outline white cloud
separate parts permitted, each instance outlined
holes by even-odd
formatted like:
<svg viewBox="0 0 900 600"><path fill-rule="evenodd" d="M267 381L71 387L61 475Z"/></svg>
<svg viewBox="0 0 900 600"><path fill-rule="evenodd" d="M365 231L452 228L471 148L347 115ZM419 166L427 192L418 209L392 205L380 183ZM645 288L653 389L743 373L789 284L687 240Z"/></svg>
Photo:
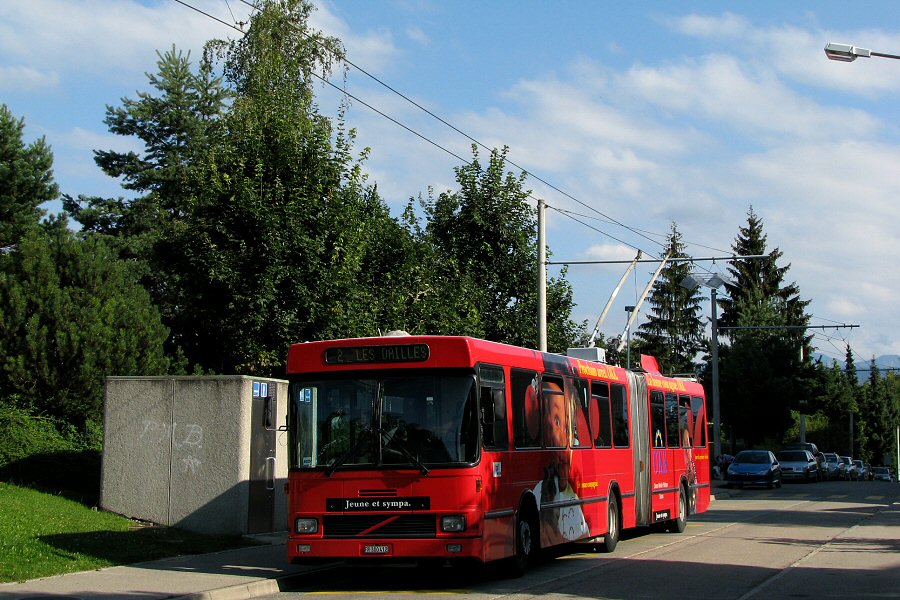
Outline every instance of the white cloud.
<svg viewBox="0 0 900 600"><path fill-rule="evenodd" d="M53 88L57 86L59 82L59 77L57 73L52 71L43 71L25 66L0 66L0 90L33 91L44 89Z"/></svg>
<svg viewBox="0 0 900 600"><path fill-rule="evenodd" d="M428 45L430 42L430 38L420 27L416 26L411 26L407 28L406 33L409 38L421 45Z"/></svg>
<svg viewBox="0 0 900 600"><path fill-rule="evenodd" d="M0 29L0 50L7 61L12 57L39 71L49 65L66 70L67 76L75 78L82 73L90 73L92 77L135 73L142 76L155 50L167 50L176 40L180 48L195 50L194 58L204 41L214 37L226 37L236 32L184 6L169 2L145 4L127 0L33 0L19 3L4 3L0 13L3 25ZM225 8L220 3L209 0L197 0L194 5L225 20L231 20L221 14Z"/></svg>
<svg viewBox="0 0 900 600"><path fill-rule="evenodd" d="M748 32L752 30L751 23L744 17L730 13L725 13L720 16L711 16L694 13L669 20L673 29L687 36L726 39L742 38L747 36Z"/></svg>
<svg viewBox="0 0 900 600"><path fill-rule="evenodd" d="M361 33L350 28L346 21L340 17L340 5L329 2L316 2L317 10L312 13L310 21L315 28L320 29L327 35L336 36L342 41L346 49L349 60L372 73L379 73L384 71L395 62L399 54L391 32L387 30L366 31Z"/></svg>
<svg viewBox="0 0 900 600"><path fill-rule="evenodd" d="M657 67L635 67L628 72L622 85L623 89L631 89L645 101L671 111L680 112L679 117L694 121L701 119L711 119L725 127L739 129L757 136L769 134L826 138L854 133L872 133L878 130L878 121L860 110L824 107L789 87L771 71L758 69L737 57L719 54L707 56L699 60Z"/></svg>
<svg viewBox="0 0 900 600"><path fill-rule="evenodd" d="M646 120L642 114L633 114L607 102L603 99L586 94L580 81L562 81L555 78L543 80L531 80L519 82L509 94L510 98L518 101L527 109L529 118L540 116L540 122L530 121L531 127L543 125L549 129L562 129L566 135L595 143L607 143L660 152L679 152L685 149L684 144L673 131L666 129L652 120Z"/></svg>
<svg viewBox="0 0 900 600"><path fill-rule="evenodd" d="M630 261L634 259L636 253L633 248L620 244L596 244L588 247L584 254L584 260L611 261ZM623 267L617 267L613 270L621 270Z"/></svg>
<svg viewBox="0 0 900 600"><path fill-rule="evenodd" d="M818 85L845 94L854 94L871 97L900 90L900 71L891 59L858 59L851 64L840 64L828 59L823 52L826 43L833 42L851 44L894 55L900 47L900 34L872 28L852 30L802 28L788 25L773 27L756 27L745 17L729 13L716 16L693 14L667 21L672 29L686 36L712 40L729 45L732 51L745 57L746 62L765 66L796 81Z"/></svg>
<svg viewBox="0 0 900 600"><path fill-rule="evenodd" d="M143 144L136 138L87 130L77 127L65 132L52 134L53 139L74 150L83 151L90 156L90 152L96 149L112 150L118 152L127 152L131 151L141 154L145 149Z"/></svg>

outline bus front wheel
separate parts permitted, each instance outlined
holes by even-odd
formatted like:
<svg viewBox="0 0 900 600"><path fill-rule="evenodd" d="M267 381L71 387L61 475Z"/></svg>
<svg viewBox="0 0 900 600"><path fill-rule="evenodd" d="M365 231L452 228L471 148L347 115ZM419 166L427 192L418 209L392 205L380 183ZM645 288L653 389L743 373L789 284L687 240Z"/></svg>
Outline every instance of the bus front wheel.
<svg viewBox="0 0 900 600"><path fill-rule="evenodd" d="M532 561L537 552L539 543L539 531L536 525L536 521L532 518L530 513L524 513L521 509L516 519L515 542L515 555L510 559L509 568L509 572L512 577L521 577L526 572L527 568Z"/></svg>

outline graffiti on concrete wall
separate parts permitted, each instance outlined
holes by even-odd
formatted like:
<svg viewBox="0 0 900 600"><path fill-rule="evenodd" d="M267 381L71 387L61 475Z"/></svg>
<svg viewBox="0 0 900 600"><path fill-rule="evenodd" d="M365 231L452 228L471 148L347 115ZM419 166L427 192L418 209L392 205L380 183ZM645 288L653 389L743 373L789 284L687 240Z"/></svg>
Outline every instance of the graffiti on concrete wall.
<svg viewBox="0 0 900 600"><path fill-rule="evenodd" d="M182 473L197 474L203 462L196 456L197 452L203 448L203 427L195 423L190 423L179 426L179 423L164 423L151 419L145 419L140 437L141 440L157 443L171 444L173 448L185 451L187 455L181 458Z"/></svg>

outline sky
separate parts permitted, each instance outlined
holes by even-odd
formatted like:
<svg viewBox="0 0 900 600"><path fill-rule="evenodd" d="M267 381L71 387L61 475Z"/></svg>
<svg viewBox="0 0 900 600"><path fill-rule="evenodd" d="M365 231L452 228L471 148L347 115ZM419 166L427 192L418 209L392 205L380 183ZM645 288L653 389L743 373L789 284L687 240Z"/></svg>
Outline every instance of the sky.
<svg viewBox="0 0 900 600"><path fill-rule="evenodd" d="M900 5L893 1L847 2L669 2L409 0L320 0L311 20L314 26L341 39L354 66L332 80L353 95L347 120L357 131L357 150L371 149L364 168L396 217L412 197L456 189L453 169L471 158L474 139L484 163L490 148L509 147L510 170L529 172L526 188L547 203L547 241L554 262L631 260L640 249L646 258L657 258L674 223L692 256L721 259L695 263L696 271L727 277L727 258L750 209L762 220L768 250L780 249L787 283L795 282L809 307L817 351L842 362L848 342L860 367L874 356L900 354L900 268L900 60L873 57L849 63L829 61L822 50L827 42L851 44L883 53L900 54ZM25 143L44 137L54 151L54 175L63 193L113 197L129 195L93 163L93 150L142 150L135 140L111 134L104 123L106 109L149 89L147 73L156 73L157 51L189 50L195 65L207 40L241 35L225 23L248 22L252 7L239 0L30 0L0 3L0 101L25 122ZM568 265L576 306L574 317L592 329L627 266L621 263ZM601 330L607 337L624 333L627 305L635 305L657 265L641 262L622 287ZM316 89L320 110L333 114L341 101L337 90L323 84ZM708 289L704 288L704 314L710 315ZM562 265L550 264L550 277L558 275Z"/></svg>

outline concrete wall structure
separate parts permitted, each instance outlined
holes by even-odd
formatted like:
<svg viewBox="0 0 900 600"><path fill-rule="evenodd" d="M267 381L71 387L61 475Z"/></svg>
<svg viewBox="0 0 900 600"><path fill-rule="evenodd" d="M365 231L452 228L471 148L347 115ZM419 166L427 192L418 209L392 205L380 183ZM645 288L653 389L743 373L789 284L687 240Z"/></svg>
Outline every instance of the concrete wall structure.
<svg viewBox="0 0 900 600"><path fill-rule="evenodd" d="M133 518L203 533L232 535L287 530L287 495L283 489L287 479L287 454L286 433L276 429L285 423L288 397L287 381L236 376L213 376L205 377L111 377L107 379L104 412L104 442L100 501L102 508Z"/></svg>

